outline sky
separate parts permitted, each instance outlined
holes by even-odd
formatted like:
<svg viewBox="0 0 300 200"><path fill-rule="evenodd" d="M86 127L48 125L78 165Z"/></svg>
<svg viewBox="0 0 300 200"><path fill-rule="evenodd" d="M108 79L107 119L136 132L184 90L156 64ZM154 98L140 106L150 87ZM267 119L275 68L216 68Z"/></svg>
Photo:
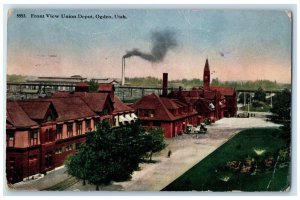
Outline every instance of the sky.
<svg viewBox="0 0 300 200"><path fill-rule="evenodd" d="M148 55L152 55L155 38L155 34L169 33L176 44L168 49L162 59L154 62L148 61L138 56L126 58L125 77L140 77L153 76L162 79L162 73L168 72L170 80L181 79L202 78L205 61L208 57L211 71L211 79L216 78L222 81L270 80L285 83L291 83L291 23L290 14L283 10L161 10L145 10L71 9L31 9L21 10L16 9L8 11L7 44L7 73L37 76L66 76L79 75L91 78L121 78L122 56L135 49ZM76 16L76 18L62 18L62 14ZM101 19L96 16L112 16L111 19ZM46 14L58 15L58 18L48 18ZM85 16L92 16L91 19L78 18L78 15ZM25 14L27 18L17 17L18 14ZM33 17L32 15L44 15L44 18ZM125 16L126 18L115 18L114 15Z"/></svg>

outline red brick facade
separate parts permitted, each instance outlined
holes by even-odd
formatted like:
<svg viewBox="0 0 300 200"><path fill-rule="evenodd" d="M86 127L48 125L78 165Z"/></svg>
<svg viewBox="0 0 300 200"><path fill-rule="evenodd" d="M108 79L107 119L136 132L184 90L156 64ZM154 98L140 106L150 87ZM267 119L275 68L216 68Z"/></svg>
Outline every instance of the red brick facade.
<svg viewBox="0 0 300 200"><path fill-rule="evenodd" d="M167 94L167 79L168 75L164 72L163 77L163 95L160 97L154 94L142 97L137 103L133 104L133 106L136 110L138 116L144 126L149 128L154 127L161 127L164 131L165 137L169 138L174 137L184 132L187 124L196 126L203 122L205 118L206 118L213 122L224 117L232 117L236 115L237 109L237 98L235 88L215 87L210 86L210 70L208 60L206 58L203 75L203 87L195 88L191 90L183 90L173 91Z"/></svg>
<svg viewBox="0 0 300 200"><path fill-rule="evenodd" d="M114 126L116 125L113 120L115 115L134 115L134 110L123 103L113 95L113 91L92 93L86 92L88 85L84 84L79 84L75 92L57 92L51 98L35 100L21 101L7 101L7 116L6 125L7 135L6 140L7 144L6 149L6 174L8 183L15 183L39 174L45 174L49 171L61 166L69 155L74 154L79 145L85 142L86 138L86 132L95 130L97 123L103 120L108 120Z"/></svg>

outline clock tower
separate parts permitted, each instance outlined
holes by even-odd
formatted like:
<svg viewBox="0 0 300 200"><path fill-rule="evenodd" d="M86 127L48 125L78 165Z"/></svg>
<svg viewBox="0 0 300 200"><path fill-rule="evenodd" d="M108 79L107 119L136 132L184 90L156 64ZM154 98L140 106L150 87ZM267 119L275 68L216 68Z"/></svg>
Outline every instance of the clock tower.
<svg viewBox="0 0 300 200"><path fill-rule="evenodd" d="M210 85L210 71L209 66L208 59L206 59L204 70L203 77L203 85L204 89L209 89Z"/></svg>

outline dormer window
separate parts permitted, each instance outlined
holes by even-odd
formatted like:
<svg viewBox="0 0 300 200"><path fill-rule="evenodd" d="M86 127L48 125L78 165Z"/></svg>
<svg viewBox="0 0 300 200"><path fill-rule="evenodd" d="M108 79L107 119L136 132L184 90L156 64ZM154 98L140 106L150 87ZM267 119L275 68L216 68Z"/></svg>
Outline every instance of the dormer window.
<svg viewBox="0 0 300 200"><path fill-rule="evenodd" d="M52 115L48 115L47 118L47 122L53 121L52 120Z"/></svg>
<svg viewBox="0 0 300 200"><path fill-rule="evenodd" d="M109 109L108 108L104 108L103 111L103 115L107 115L109 113Z"/></svg>

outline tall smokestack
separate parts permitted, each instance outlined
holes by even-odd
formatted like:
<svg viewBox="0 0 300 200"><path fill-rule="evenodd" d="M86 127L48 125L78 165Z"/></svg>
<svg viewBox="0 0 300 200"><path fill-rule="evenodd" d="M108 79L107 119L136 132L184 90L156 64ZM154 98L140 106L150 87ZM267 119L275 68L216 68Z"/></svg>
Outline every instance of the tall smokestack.
<svg viewBox="0 0 300 200"><path fill-rule="evenodd" d="M121 85L124 86L125 84L125 59L123 56L122 61L122 70Z"/></svg>
<svg viewBox="0 0 300 200"><path fill-rule="evenodd" d="M162 91L162 95L163 97L167 96L168 90L167 91L168 87L168 73L163 73L163 82Z"/></svg>

